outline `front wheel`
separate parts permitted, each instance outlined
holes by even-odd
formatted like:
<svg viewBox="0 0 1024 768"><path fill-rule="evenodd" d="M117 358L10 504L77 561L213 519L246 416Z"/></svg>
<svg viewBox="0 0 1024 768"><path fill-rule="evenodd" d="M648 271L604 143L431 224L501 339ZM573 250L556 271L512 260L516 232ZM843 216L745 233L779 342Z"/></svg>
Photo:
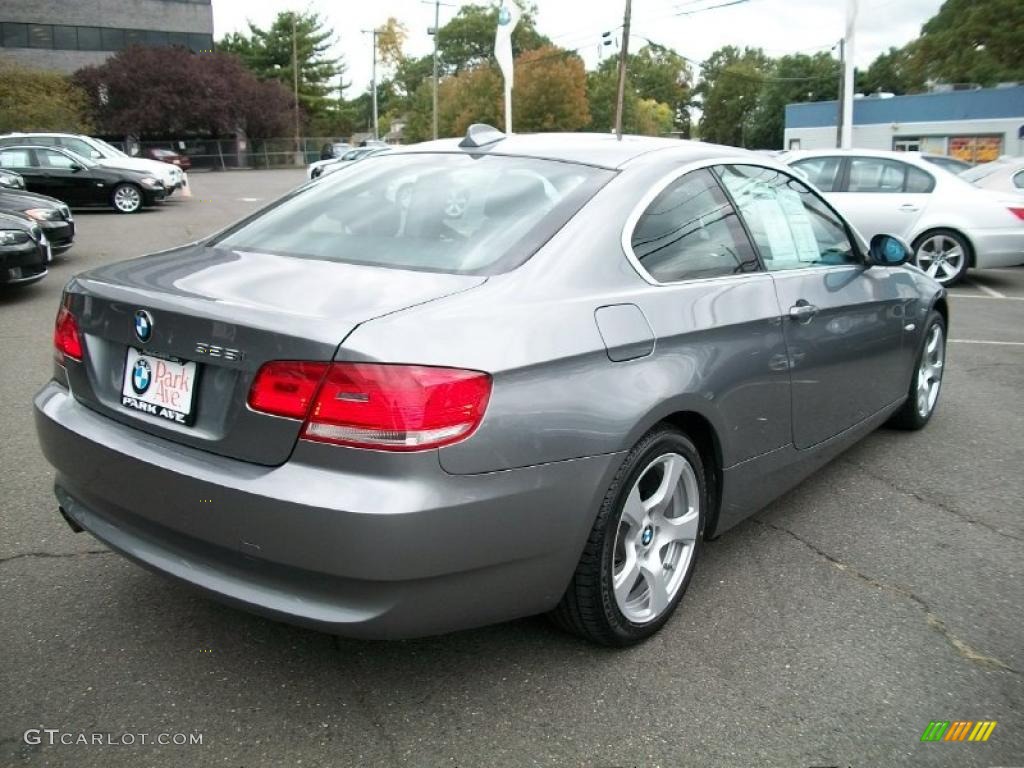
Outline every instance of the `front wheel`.
<svg viewBox="0 0 1024 768"><path fill-rule="evenodd" d="M634 645L655 633L668 621L689 584L701 546L707 503L704 468L699 454L692 442L681 432L664 425L649 432L629 453L605 497L571 583L552 617L558 625L596 643L612 646Z"/></svg>
<svg viewBox="0 0 1024 768"><path fill-rule="evenodd" d="M924 342L919 355L907 398L900 410L895 413L890 421L890 425L900 429L917 430L923 428L929 421L937 405L944 370L946 341L944 320L938 312L932 311L929 316L924 335Z"/></svg>
<svg viewBox="0 0 1024 768"><path fill-rule="evenodd" d="M136 213L142 206L143 200L141 190L135 185L128 183L120 183L114 189L112 195L112 200L114 208L121 213Z"/></svg>
<svg viewBox="0 0 1024 768"><path fill-rule="evenodd" d="M950 230L935 230L922 235L914 244L914 263L927 274L944 286L950 286L962 280L968 270L970 246L961 234Z"/></svg>

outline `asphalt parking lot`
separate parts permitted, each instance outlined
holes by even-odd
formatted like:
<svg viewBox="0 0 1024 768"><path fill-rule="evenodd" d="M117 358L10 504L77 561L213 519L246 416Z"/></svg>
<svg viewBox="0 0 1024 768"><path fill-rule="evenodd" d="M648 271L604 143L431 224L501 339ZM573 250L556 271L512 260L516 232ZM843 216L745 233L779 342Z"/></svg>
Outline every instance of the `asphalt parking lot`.
<svg viewBox="0 0 1024 768"><path fill-rule="evenodd" d="M0 656L0 765L111 766L855 766L1022 766L1024 753L1024 268L977 273L953 291L948 367L938 413L919 434L880 430L758 515L707 546L682 608L658 637L625 652L595 649L536 618L439 638L389 643L351 641L276 623L223 606L127 562L85 534L73 534L56 513L51 473L38 448L31 418L31 397L50 375L52 326L62 286L78 270L177 244L215 230L302 182L299 170L194 175L193 196L138 215L79 211L76 244L38 285L0 293ZM919 738L931 720L997 720L988 743L922 743ZM134 745L25 744L25 730L46 728L68 733L136 734ZM202 745L141 745L140 734L202 734Z"/></svg>

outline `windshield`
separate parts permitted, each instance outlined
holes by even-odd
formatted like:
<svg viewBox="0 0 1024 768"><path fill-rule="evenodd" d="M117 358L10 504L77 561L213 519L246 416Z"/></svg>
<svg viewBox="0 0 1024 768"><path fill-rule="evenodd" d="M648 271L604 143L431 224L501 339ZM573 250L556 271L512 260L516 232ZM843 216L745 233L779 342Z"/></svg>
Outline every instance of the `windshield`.
<svg viewBox="0 0 1024 768"><path fill-rule="evenodd" d="M611 178L614 172L576 164L519 157L440 154L385 154L369 158L342 174L336 174L302 189L264 213L234 228L210 245L222 248L268 252L307 258L399 268L470 274L493 274L517 267L569 220L596 191Z"/></svg>
<svg viewBox="0 0 1024 768"><path fill-rule="evenodd" d="M125 158L129 157L128 155L110 144L100 139L94 139L91 140L100 146L108 153L114 156Z"/></svg>
<svg viewBox="0 0 1024 768"><path fill-rule="evenodd" d="M995 161L976 166L964 171L959 174L960 178L969 182L975 182L985 178L993 174L1006 167L1005 163L999 161Z"/></svg>

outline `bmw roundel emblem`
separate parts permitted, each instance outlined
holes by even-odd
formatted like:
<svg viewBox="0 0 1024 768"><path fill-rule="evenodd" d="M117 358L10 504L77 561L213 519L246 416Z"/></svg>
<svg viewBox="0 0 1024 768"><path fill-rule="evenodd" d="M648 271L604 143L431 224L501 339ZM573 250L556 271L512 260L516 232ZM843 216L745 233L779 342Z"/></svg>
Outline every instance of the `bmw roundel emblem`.
<svg viewBox="0 0 1024 768"><path fill-rule="evenodd" d="M151 315L145 310L137 310L134 315L134 327L135 333L140 342L146 343L151 337L153 328L153 320Z"/></svg>
<svg viewBox="0 0 1024 768"><path fill-rule="evenodd" d="M148 361L142 358L138 358L135 363L132 372L132 386L137 395L141 395L145 393L150 386L152 379L152 372Z"/></svg>

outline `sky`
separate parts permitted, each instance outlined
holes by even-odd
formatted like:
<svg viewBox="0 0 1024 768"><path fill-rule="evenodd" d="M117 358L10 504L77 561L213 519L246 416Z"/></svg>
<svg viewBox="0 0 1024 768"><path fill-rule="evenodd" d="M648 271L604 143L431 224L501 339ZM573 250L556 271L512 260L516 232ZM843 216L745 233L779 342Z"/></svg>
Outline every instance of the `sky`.
<svg viewBox="0 0 1024 768"><path fill-rule="evenodd" d="M700 10L729 0L633 0L633 24L630 46L633 50L645 44L641 36L672 48L698 63L722 45L761 47L772 57L797 52L810 53L830 50L844 34L847 0L745 0L733 6L704 11ZM229 32L247 30L247 20L266 27L280 10L317 11L335 31L335 54L344 56L351 88L346 94L350 99L367 88L371 78L372 58L371 36L360 32L381 24L391 15L406 25L409 35L405 51L412 56L431 52L433 42L426 29L433 23L434 3L430 0L213 0L214 30L216 40ZM624 0L535 0L537 7L537 28L563 48L577 49L589 67L595 66L600 55L613 55L616 45L600 50L600 34L609 29L617 39L621 33ZM922 24L937 11L943 0L859 0L855 63L865 68L879 53L917 38ZM441 26L468 2L445 0L440 7Z"/></svg>

